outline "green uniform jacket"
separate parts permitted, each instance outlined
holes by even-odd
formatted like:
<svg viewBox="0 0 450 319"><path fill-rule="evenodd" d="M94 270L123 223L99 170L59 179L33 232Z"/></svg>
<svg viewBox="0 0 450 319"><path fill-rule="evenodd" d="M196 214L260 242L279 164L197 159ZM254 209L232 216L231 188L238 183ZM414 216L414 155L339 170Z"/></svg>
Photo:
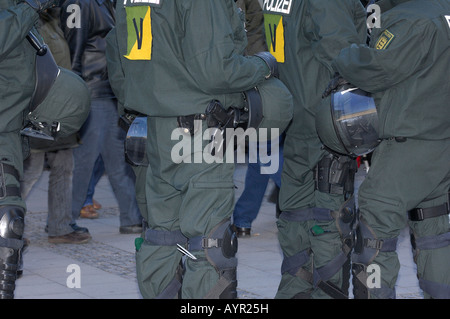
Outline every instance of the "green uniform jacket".
<svg viewBox="0 0 450 319"><path fill-rule="evenodd" d="M263 7L266 39L269 49L279 62L279 68L280 78L292 93L294 105L294 112L292 121L286 131L283 153L284 157L282 179L279 199L281 211L292 211L308 207L321 207L335 210L341 205L341 197L324 194L316 194L313 170L319 161L326 153L320 140L315 126L316 118L316 109L324 101L321 97L324 90L334 73L330 63L338 55L341 49L355 43L365 43L367 38L366 13L359 0L342 0L338 1L322 0L263 0Z"/></svg>
<svg viewBox="0 0 450 319"><path fill-rule="evenodd" d="M203 113L212 99L216 99L226 106L243 106L242 92L251 88L262 82L269 73L265 62L257 57L246 57L242 55L247 44L242 18L233 0L147 0L140 2L128 0L117 2L116 13L116 29L108 35L107 59L111 85L119 101L125 108L153 116L176 116Z"/></svg>
<svg viewBox="0 0 450 319"><path fill-rule="evenodd" d="M380 138L397 137L409 137L428 140L449 139L450 133L450 2L446 0L412 0L397 6L381 14L381 28L373 29L370 46L360 45L344 49L333 63L333 67L346 79L355 85L373 94L380 119Z"/></svg>
<svg viewBox="0 0 450 319"><path fill-rule="evenodd" d="M331 66L332 61L339 53L342 48L354 43L366 43L366 14L359 0L342 0L338 1L322 0L293 0L277 1L263 0L263 6L266 36L266 41L270 50L280 63L280 78L293 94L294 100L294 121L288 131L294 129L296 137L310 138L317 135L315 127L315 108L321 101L321 95L334 72Z"/></svg>
<svg viewBox="0 0 450 319"><path fill-rule="evenodd" d="M10 132L21 129L23 124L22 113L28 106L32 94L34 90L35 80L35 72L30 70L35 70L35 59L36 51L29 43L26 39L26 35L33 27L39 16L29 5L22 3L17 5L15 0L0 0L0 112L1 116L0 125L0 132Z"/></svg>

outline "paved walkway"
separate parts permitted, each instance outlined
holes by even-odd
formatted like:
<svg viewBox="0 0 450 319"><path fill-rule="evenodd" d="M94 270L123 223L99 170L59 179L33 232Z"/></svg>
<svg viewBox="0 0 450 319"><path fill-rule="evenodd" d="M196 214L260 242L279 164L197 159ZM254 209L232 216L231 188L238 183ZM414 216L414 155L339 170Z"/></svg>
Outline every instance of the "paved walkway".
<svg viewBox="0 0 450 319"><path fill-rule="evenodd" d="M136 280L134 252L134 239L138 236L120 234L117 203L106 175L101 179L96 189L95 198L103 205L99 219L93 220L82 219L77 222L81 226L88 227L93 238L91 242L81 245L49 244L44 230L47 216L47 198L48 172L44 172L43 176L34 188L27 199L28 209L26 220L25 236L32 242L24 254L24 275L16 281L15 299L137 299L141 298ZM239 240L238 264L238 298L243 299L271 299L275 296L280 277L280 268L282 256L277 239L277 231L275 223L275 205L266 199L274 186L272 181L269 186L260 212L252 227L253 237ZM422 293L418 287L407 230L405 228L398 245L398 251L401 261L401 268L397 288L397 298L407 299L422 298ZM243 190L246 164L238 164L235 179L237 198Z"/></svg>

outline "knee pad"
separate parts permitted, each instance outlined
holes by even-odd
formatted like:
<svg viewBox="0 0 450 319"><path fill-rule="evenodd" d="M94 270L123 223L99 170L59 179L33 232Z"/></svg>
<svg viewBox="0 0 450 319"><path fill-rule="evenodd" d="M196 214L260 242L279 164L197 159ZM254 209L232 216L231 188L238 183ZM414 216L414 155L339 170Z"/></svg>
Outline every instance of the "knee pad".
<svg viewBox="0 0 450 319"><path fill-rule="evenodd" d="M0 209L0 299L11 299L14 297L15 283L18 268L20 260L20 251L23 246L23 242L22 238L24 230L24 219L25 211L22 207L16 206L1 206Z"/></svg>
<svg viewBox="0 0 450 319"><path fill-rule="evenodd" d="M237 276L236 272L237 266L237 258L235 257L238 247L237 237L228 218L214 227L206 237L201 237L191 238L189 241L190 249L195 250L203 249L207 260L215 269L219 275L219 279L217 283L207 294L204 298L211 299L235 299L237 296Z"/></svg>
<svg viewBox="0 0 450 319"><path fill-rule="evenodd" d="M353 291L355 299L368 299L372 296L383 299L391 299L395 298L395 291L392 289L387 287L375 288L369 288L367 284L368 278L367 268L373 261L379 252L392 252L396 250L398 238L382 239L377 238L373 230L364 220L360 219L356 228L356 238L355 247L352 256Z"/></svg>

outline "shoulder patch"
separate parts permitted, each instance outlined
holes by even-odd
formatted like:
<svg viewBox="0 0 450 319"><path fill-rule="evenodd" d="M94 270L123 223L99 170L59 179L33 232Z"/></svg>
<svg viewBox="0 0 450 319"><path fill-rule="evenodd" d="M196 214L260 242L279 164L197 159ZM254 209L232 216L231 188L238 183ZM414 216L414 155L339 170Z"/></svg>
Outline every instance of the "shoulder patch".
<svg viewBox="0 0 450 319"><path fill-rule="evenodd" d="M289 15L291 14L292 6L294 0L263 0L263 11L266 13L276 14Z"/></svg>
<svg viewBox="0 0 450 319"><path fill-rule="evenodd" d="M151 60L152 52L152 38L153 40L151 22L151 6L133 6L125 8L127 25L127 53L124 57L130 60Z"/></svg>
<svg viewBox="0 0 450 319"><path fill-rule="evenodd" d="M269 48L269 52L276 58L277 62L281 63L285 63L285 47L284 32L283 17L282 15L264 14L264 21L266 37L266 42Z"/></svg>
<svg viewBox="0 0 450 319"><path fill-rule="evenodd" d="M375 48L378 50L385 50L389 45L394 38L396 36L390 32L386 29L381 35L378 39L376 43Z"/></svg>
<svg viewBox="0 0 450 319"><path fill-rule="evenodd" d="M164 0L124 0L124 6L150 6L159 7L162 5L162 1Z"/></svg>

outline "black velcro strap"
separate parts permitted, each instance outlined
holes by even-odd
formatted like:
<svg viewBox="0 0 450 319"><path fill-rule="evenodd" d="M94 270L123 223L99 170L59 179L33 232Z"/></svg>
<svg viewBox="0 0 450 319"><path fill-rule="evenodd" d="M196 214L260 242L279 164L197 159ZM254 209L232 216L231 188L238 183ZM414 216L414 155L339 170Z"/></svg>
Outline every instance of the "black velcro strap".
<svg viewBox="0 0 450 319"><path fill-rule="evenodd" d="M176 246L177 244L184 245L187 243L187 239L180 230L170 231L147 229L145 232L145 240L149 243L153 245L162 246Z"/></svg>
<svg viewBox="0 0 450 319"><path fill-rule="evenodd" d="M16 186L9 186L5 185L5 179L4 175L7 174L12 175L18 182L19 180L19 174L17 170L16 170L14 166L4 163L0 163L0 198L2 198L14 196L19 196L20 198L21 194L20 187Z"/></svg>
<svg viewBox="0 0 450 319"><path fill-rule="evenodd" d="M427 208L416 208L409 211L408 212L409 219L412 221L422 221L425 219L436 217L449 214L449 208L448 203L445 203L438 206Z"/></svg>
<svg viewBox="0 0 450 319"><path fill-rule="evenodd" d="M311 252L309 249L304 249L306 250L301 251L290 257L284 254L284 256L281 268L281 274L283 274L288 271L291 275L296 276L296 273L298 269L299 269L305 264L309 261Z"/></svg>
<svg viewBox="0 0 450 319"><path fill-rule="evenodd" d="M17 170L11 165L4 163L2 163L3 167L3 173L13 175L18 181L19 179L19 174Z"/></svg>
<svg viewBox="0 0 450 319"><path fill-rule="evenodd" d="M348 297L344 292L331 282L330 281L324 282L326 281L320 281L317 286L324 292L334 299L348 299Z"/></svg>
<svg viewBox="0 0 450 319"><path fill-rule="evenodd" d="M364 245L365 247L377 250L384 252L392 252L396 250L398 240L398 236L393 238L383 239L377 239L365 238L364 241Z"/></svg>
<svg viewBox="0 0 450 319"><path fill-rule="evenodd" d="M449 232L438 235L435 235L416 238L415 236L411 236L411 243L413 248L416 249L425 249L425 250L442 248L447 246L450 245L450 232Z"/></svg>
<svg viewBox="0 0 450 319"><path fill-rule="evenodd" d="M19 187L15 186L7 186L5 187L0 187L0 198L10 197L15 196L21 196L21 192Z"/></svg>
<svg viewBox="0 0 450 319"><path fill-rule="evenodd" d="M6 247L11 248L15 250L19 250L20 249L24 246L24 242L22 239L6 238L0 237L0 247Z"/></svg>

